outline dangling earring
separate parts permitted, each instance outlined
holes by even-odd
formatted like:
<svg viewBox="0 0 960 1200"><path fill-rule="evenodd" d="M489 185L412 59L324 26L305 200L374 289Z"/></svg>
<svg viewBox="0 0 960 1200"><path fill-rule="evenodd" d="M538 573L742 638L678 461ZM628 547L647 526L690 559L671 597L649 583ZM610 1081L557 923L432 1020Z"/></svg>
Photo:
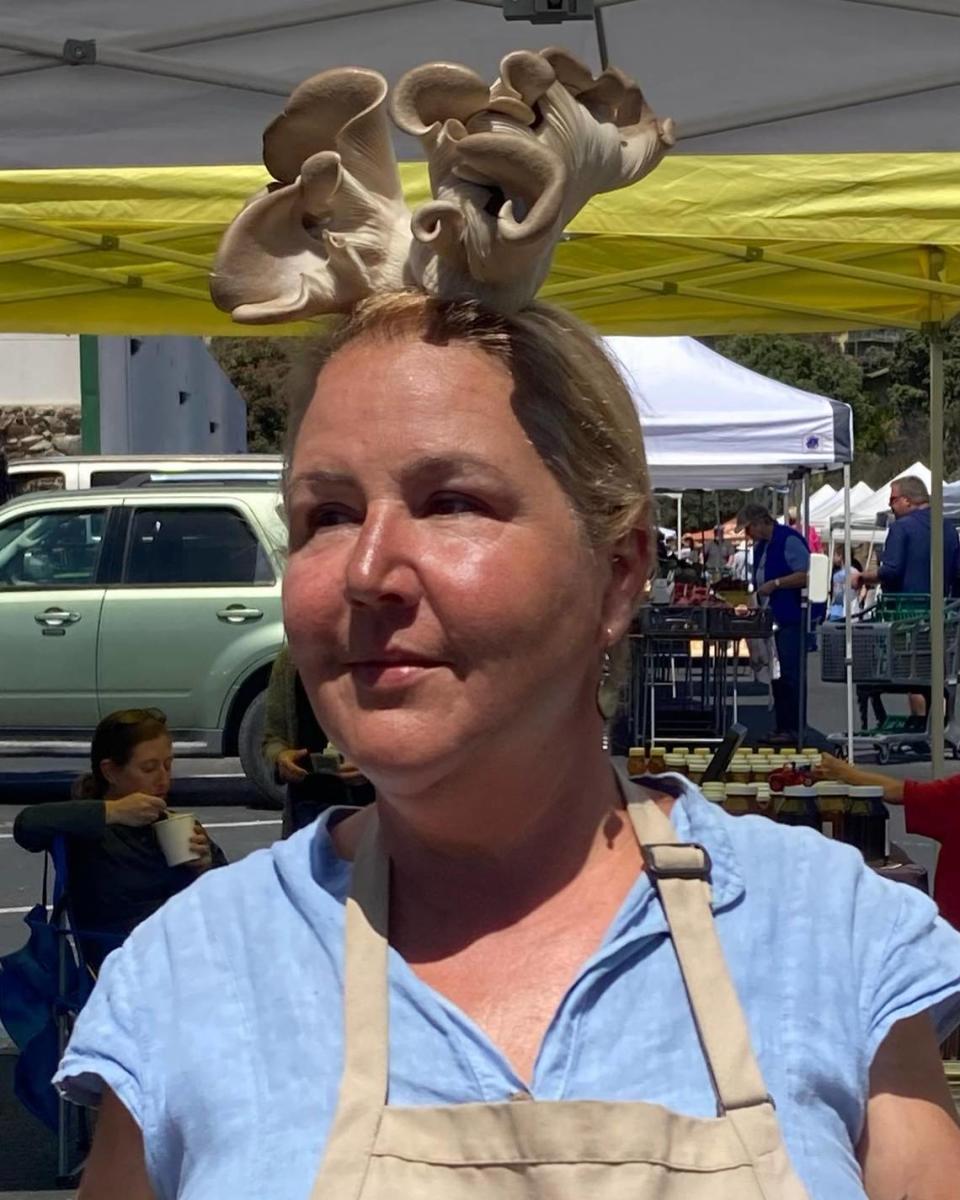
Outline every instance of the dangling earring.
<svg viewBox="0 0 960 1200"><path fill-rule="evenodd" d="M613 670L614 666L613 657L608 646L604 651L602 660L600 677L597 690L597 708L605 722L610 720L617 710L619 698L619 688L613 686Z"/></svg>

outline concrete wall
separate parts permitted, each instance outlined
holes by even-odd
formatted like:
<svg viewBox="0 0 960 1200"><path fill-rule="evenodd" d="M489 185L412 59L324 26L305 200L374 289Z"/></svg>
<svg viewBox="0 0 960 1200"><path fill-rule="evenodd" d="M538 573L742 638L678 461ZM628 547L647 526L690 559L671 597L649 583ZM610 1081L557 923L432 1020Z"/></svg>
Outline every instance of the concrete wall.
<svg viewBox="0 0 960 1200"><path fill-rule="evenodd" d="M0 406L55 408L78 405L80 396L80 374L79 339L73 335L0 334Z"/></svg>
<svg viewBox="0 0 960 1200"><path fill-rule="evenodd" d="M102 337L98 340L100 408L100 449L103 454L170 452L199 453L238 453L246 451L246 415L244 401L212 358L201 339L167 337L143 338ZM10 455L79 452L79 409L81 393L79 340L76 336L0 334L0 436Z"/></svg>
<svg viewBox="0 0 960 1200"><path fill-rule="evenodd" d="M101 453L151 453L155 452L238 453L246 450L246 414L244 401L220 369L200 339L181 337L122 338L102 336L99 341Z"/></svg>

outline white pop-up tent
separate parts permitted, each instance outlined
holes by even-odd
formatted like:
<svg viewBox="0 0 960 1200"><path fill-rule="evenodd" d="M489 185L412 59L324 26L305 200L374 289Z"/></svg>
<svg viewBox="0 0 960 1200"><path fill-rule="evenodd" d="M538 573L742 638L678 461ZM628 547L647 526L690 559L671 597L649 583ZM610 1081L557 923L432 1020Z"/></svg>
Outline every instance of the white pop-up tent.
<svg viewBox="0 0 960 1200"><path fill-rule="evenodd" d="M631 385L643 428L654 488L676 491L688 488L734 489L784 483L797 471L818 471L851 461L853 446L852 413L849 405L774 381L729 360L691 337L613 337L605 339Z"/></svg>
<svg viewBox="0 0 960 1200"><path fill-rule="evenodd" d="M836 493L832 501L818 512L816 521L811 518L811 523L815 524L820 531L828 531L835 521L843 522L845 497L842 489ZM849 495L849 503L851 512L874 497L874 490L865 482L861 480L851 487Z"/></svg>
<svg viewBox="0 0 960 1200"><path fill-rule="evenodd" d="M815 512L818 514L826 508L836 497L838 491L831 485L826 483L811 494L809 501L811 518Z"/></svg>

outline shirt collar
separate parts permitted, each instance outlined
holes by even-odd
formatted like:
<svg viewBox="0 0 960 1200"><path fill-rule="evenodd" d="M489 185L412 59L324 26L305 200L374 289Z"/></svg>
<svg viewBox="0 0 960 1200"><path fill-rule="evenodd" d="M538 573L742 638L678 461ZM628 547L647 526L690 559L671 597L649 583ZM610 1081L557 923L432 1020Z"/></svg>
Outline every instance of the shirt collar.
<svg viewBox="0 0 960 1200"><path fill-rule="evenodd" d="M714 913L732 907L745 894L745 882L727 827L732 818L705 799L700 790L683 777L672 773L639 778L633 781L649 791L668 795L676 800L669 816L681 843L697 843L707 850L711 860L711 908ZM627 934L630 938L668 932L669 927L662 906L656 901L655 890L645 871L631 890L606 940L607 948Z"/></svg>
<svg viewBox="0 0 960 1200"><path fill-rule="evenodd" d="M682 776L670 773L633 780L649 791L668 795L675 800L670 816L680 842L693 842L705 847L711 859L711 907L714 913L729 908L739 901L745 891L745 881L727 828L732 818L702 796L701 791ZM349 891L352 865L338 857L329 834L330 827L354 810L332 809L322 815L314 825L275 845L273 851L281 875L296 879L294 889L312 910L318 902L316 885L342 904ZM662 907L657 903L651 882L644 871L632 888L606 939L607 948L629 931L632 936L668 932L668 927ZM300 865L306 856L309 860L309 869L305 873Z"/></svg>

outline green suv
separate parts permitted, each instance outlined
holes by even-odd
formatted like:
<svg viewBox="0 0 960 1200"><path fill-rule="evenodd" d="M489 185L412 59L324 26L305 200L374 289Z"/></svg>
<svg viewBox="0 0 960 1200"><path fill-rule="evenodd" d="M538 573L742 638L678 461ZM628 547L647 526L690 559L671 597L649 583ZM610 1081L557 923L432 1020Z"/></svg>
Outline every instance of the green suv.
<svg viewBox="0 0 960 1200"><path fill-rule="evenodd" d="M124 489L34 493L0 507L0 753L86 753L96 722L111 710L155 705L166 711L179 753L239 757L248 776L275 802L279 794L260 753L266 687L272 663L282 643L281 581L286 535L275 484L247 485L233 479L192 486L178 483Z"/></svg>

